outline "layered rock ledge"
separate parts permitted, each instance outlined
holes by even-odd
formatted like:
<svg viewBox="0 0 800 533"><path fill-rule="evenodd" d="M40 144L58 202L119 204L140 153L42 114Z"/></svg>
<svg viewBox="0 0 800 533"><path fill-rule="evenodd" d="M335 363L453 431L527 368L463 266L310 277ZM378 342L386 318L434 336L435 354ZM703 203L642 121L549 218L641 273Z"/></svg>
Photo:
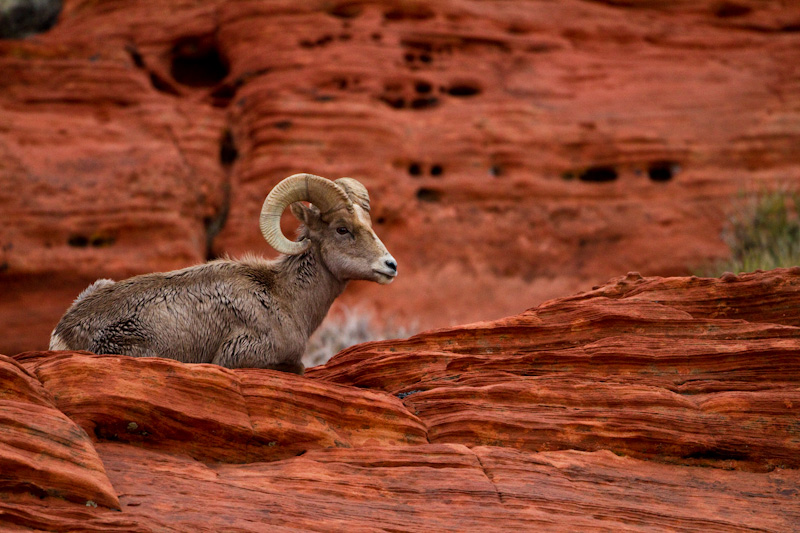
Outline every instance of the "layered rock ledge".
<svg viewBox="0 0 800 533"><path fill-rule="evenodd" d="M71 352L28 352L0 359L0 525L3 530L164 531L496 530L498 523L508 530L707 531L798 531L800 513L800 267L718 278L645 278L633 273L572 297L557 299L507 319L422 333L409 339L356 345L303 377L262 370L229 370L210 365L186 365L169 360Z"/></svg>
<svg viewBox="0 0 800 533"><path fill-rule="evenodd" d="M633 269L655 275L679 275L729 255L720 235L740 192L791 187L800 180L800 3L795 0L525 0L271 0L116 1L66 0L53 29L25 40L0 41L0 353L46 348L49 333L74 298L93 280L181 268L217 256L270 253L257 227L263 197L282 179L297 172L361 179L371 193L375 229L399 263L401 274L391 287L354 283L342 297L345 306L370 306L377 316L428 329L506 316Z"/></svg>

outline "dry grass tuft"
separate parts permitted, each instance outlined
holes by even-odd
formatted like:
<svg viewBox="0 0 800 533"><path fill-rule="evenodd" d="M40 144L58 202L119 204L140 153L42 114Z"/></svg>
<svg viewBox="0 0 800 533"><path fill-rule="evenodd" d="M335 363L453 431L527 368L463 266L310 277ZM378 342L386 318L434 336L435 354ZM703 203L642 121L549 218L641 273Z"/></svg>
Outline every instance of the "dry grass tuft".
<svg viewBox="0 0 800 533"><path fill-rule="evenodd" d="M400 338L405 338L417 332L417 325L403 326L388 322L382 325L377 324L373 313L360 309L343 309L342 311L328 317L309 340L303 362L307 368L324 364L332 357L342 350L354 345L370 341Z"/></svg>
<svg viewBox="0 0 800 533"><path fill-rule="evenodd" d="M718 276L725 272L748 272L800 265L800 191L779 190L743 196L730 217L722 237L731 250L730 259L699 270L699 275Z"/></svg>

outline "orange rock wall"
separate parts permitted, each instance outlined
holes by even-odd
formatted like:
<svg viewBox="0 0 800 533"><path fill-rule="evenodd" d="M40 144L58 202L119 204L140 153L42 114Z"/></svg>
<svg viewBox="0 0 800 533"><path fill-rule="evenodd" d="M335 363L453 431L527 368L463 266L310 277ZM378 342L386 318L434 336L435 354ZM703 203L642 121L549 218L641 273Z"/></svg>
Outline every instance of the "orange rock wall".
<svg viewBox="0 0 800 533"><path fill-rule="evenodd" d="M791 2L726 1L636 2L585 1L293 1L105 2L66 0L59 22L50 32L21 41L0 41L0 322L0 350L9 353L46 346L48 333L73 298L93 279L176 268L225 254L270 253L255 224L261 201L273 185L292 172L307 171L330 177L349 175L362 180L372 193L376 228L400 264L400 278L389 288L357 283L348 289L343 303L376 308L379 315L426 328L511 315L549 298L573 292L632 269L651 275L678 274L727 252L719 236L732 198L740 191L797 183L800 177L800 7Z"/></svg>
<svg viewBox="0 0 800 533"><path fill-rule="evenodd" d="M304 377L267 370L183 364L171 360L69 352L31 352L0 358L0 378L11 385L0 389L0 531L495 531L655 531L798 532L800 517L800 268L719 279L619 277L590 292L551 301L516 316L352 347ZM769 301L776 311L768 316L758 313L758 303Z"/></svg>

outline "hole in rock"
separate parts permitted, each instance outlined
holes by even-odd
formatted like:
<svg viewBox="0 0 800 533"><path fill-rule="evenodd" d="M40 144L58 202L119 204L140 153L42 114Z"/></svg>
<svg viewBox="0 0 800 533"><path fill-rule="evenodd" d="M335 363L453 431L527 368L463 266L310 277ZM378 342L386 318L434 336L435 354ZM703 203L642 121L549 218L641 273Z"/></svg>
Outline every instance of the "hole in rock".
<svg viewBox="0 0 800 533"><path fill-rule="evenodd" d="M97 234L90 237L89 244L93 247L107 247L113 245L116 239L113 236L105 234Z"/></svg>
<svg viewBox="0 0 800 533"><path fill-rule="evenodd" d="M441 201L442 195L441 191L429 188L421 188L417 190L416 196L419 201L433 203Z"/></svg>
<svg viewBox="0 0 800 533"><path fill-rule="evenodd" d="M67 244L72 247L85 248L89 246L94 247L104 247L111 246L116 240L114 236L104 233L95 233L94 235L88 236L80 234L75 234L68 237Z"/></svg>
<svg viewBox="0 0 800 533"><path fill-rule="evenodd" d="M411 108L419 110L422 109L426 109L435 107L439 104L439 100L434 97L428 97L424 98L417 98L411 101Z"/></svg>
<svg viewBox="0 0 800 533"><path fill-rule="evenodd" d="M391 107L395 109L402 109L406 107L406 102L404 98L400 97L389 97L385 96L380 99Z"/></svg>
<svg viewBox="0 0 800 533"><path fill-rule="evenodd" d="M459 83L461 84L456 84L447 89L447 93L452 96L459 97L469 97L477 95L481 93L481 88L474 84L464 83Z"/></svg>
<svg viewBox="0 0 800 533"><path fill-rule="evenodd" d="M744 16L749 14L752 12L752 8L748 6L731 2L723 2L714 7L714 15L719 18L732 18Z"/></svg>
<svg viewBox="0 0 800 533"><path fill-rule="evenodd" d="M223 134L220 143L219 158L220 162L223 167L229 167L235 162L239 155L232 133L230 129L226 129Z"/></svg>
<svg viewBox="0 0 800 533"><path fill-rule="evenodd" d="M69 237L67 242L69 246L76 247L87 247L89 244L89 240L87 236L81 235L73 235Z"/></svg>
<svg viewBox="0 0 800 533"><path fill-rule="evenodd" d="M418 4L416 5L407 5L398 7L385 12L384 15L384 19L390 21L401 21L406 20L419 21L433 18L435 14L431 9L423 5Z"/></svg>
<svg viewBox="0 0 800 533"><path fill-rule="evenodd" d="M417 93L424 94L430 93L432 90L432 86L429 82L420 81L415 84L415 90Z"/></svg>
<svg viewBox="0 0 800 533"><path fill-rule="evenodd" d="M618 176L616 169L610 166L597 166L595 167L591 167L587 169L579 175L579 180L587 182L608 182L616 180Z"/></svg>
<svg viewBox="0 0 800 533"><path fill-rule="evenodd" d="M661 161L663 162L655 162L650 165L647 172L650 180L657 182L665 182L669 181L673 178L676 165L671 162Z"/></svg>
<svg viewBox="0 0 800 533"><path fill-rule="evenodd" d="M327 10L327 13L338 18L348 19L358 17L363 11L363 5L359 2L343 2L332 5L332 7Z"/></svg>
<svg viewBox="0 0 800 533"><path fill-rule="evenodd" d="M179 41L172 50L172 58L171 73L174 80L183 85L191 87L211 87L218 84L227 76L229 71L228 66L219 53L213 39L195 37Z"/></svg>
<svg viewBox="0 0 800 533"><path fill-rule="evenodd" d="M416 163L410 163L408 169L408 173L412 176L420 176L422 172L420 164Z"/></svg>
<svg viewBox="0 0 800 533"><path fill-rule="evenodd" d="M430 173L433 176L441 176L443 173L443 169L442 165L436 164L435 164L431 166Z"/></svg>

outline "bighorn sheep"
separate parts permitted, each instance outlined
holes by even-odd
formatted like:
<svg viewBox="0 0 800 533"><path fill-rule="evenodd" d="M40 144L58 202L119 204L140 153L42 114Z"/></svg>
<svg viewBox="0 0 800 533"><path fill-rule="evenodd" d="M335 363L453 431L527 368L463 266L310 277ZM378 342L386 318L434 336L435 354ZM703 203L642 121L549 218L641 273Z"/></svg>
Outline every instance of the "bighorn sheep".
<svg viewBox="0 0 800 533"><path fill-rule="evenodd" d="M213 363L230 368L252 367L277 369L302 374L304 369L301 359L308 339L322 321L336 297L340 295L350 280L369 280L384 284L391 283L397 274L397 263L371 228L369 195L362 183L350 178L333 181L309 174L296 174L280 182L265 199L260 216L260 227L265 240L283 255L272 261L249 256L239 260L217 260L171 272L145 274L121 281L98 280L81 293L61 319L52 333L50 345L51 350L87 350L98 353L167 357L190 363ZM298 242L289 241L280 230L280 217L289 205L301 223Z"/></svg>

